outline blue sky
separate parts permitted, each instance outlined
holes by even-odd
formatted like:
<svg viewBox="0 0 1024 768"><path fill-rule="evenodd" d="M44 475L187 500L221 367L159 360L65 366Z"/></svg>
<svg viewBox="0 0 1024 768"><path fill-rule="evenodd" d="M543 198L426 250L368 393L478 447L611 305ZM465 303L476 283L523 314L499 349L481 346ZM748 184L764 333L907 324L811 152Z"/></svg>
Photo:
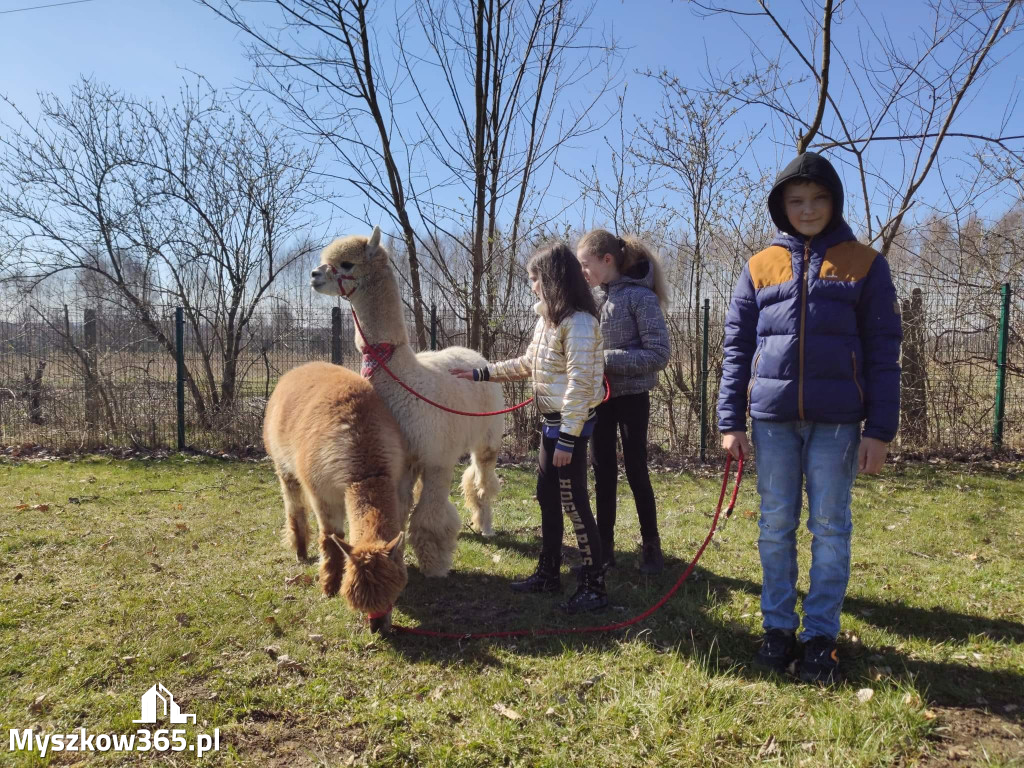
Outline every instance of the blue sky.
<svg viewBox="0 0 1024 768"><path fill-rule="evenodd" d="M31 116L35 112L37 90L65 94L80 75L89 75L138 96L174 98L186 69L201 73L216 87L227 88L245 81L251 69L243 54L242 40L234 29L191 0L96 0L70 5L7 13L27 6L44 5L56 0L0 0L0 69L4 74L0 89ZM723 70L746 61L748 43L728 18L698 19L689 3L665 0L600 0L594 19L608 25L628 51L624 69L630 85L627 112L652 116L658 107L658 92L637 71L667 68L684 80L698 85L706 60ZM1023 90L1024 54L1019 48L974 98L955 126L961 130L983 132L995 128L1008 100ZM863 0L858 4L871 19L875 14L895 38L922 21L923 0L892 1ZM600 137L593 137L562 160L569 164L603 163L605 154ZM767 137L754 147L758 166L775 169L793 150L776 146ZM864 32L848 21L839 32L850 39ZM1011 199L998 196L990 205L1004 209ZM775 7L797 10L796 0ZM388 18L391 11L381 10L381 18ZM766 39L771 32L762 26Z"/></svg>

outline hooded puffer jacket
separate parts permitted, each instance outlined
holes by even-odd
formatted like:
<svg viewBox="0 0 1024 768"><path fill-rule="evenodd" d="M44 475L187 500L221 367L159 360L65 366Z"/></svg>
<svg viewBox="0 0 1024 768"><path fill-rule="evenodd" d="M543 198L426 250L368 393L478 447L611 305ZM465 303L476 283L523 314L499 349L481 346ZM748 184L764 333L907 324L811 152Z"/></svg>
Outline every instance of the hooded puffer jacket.
<svg viewBox="0 0 1024 768"><path fill-rule="evenodd" d="M669 360L670 348L667 325L654 289L654 269L649 261L642 261L625 274L595 290L604 345L605 372L609 381L612 397L646 392L656 387L659 371L665 368Z"/></svg>
<svg viewBox="0 0 1024 768"><path fill-rule="evenodd" d="M570 437L578 437L593 411L604 397L603 377L604 365L602 340L598 319L588 313L577 311L554 327L543 315L538 319L532 339L524 355L517 358L489 364L486 369L486 379L495 382L533 378L535 403L542 414L561 414L560 433ZM539 314L541 304L534 307Z"/></svg>
<svg viewBox="0 0 1024 768"><path fill-rule="evenodd" d="M898 428L900 371L899 353L902 336L900 310L886 259L873 249L857 242L842 216L843 190L837 173L828 161L812 152L797 157L779 175L767 199L771 216L780 230L770 247L749 259L738 280L726 319L724 359L718 406L719 431L746 431L746 416L772 421L807 421L833 423L865 422L863 436L891 442ZM784 184L794 179L812 180L826 187L832 194L833 216L823 232L810 238L800 235L786 217L782 195Z"/></svg>

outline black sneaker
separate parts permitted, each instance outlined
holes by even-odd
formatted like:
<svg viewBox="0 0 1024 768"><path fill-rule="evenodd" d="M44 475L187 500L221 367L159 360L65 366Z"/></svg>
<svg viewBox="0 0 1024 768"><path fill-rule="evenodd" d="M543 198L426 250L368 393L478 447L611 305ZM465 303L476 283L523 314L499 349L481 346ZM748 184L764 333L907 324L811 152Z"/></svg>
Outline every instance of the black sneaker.
<svg viewBox="0 0 1024 768"><path fill-rule="evenodd" d="M585 570L581 572L576 592L566 601L559 605L566 612L570 614L585 612L596 611L606 607L608 603L603 571Z"/></svg>
<svg viewBox="0 0 1024 768"><path fill-rule="evenodd" d="M510 588L514 591L522 593L535 593L556 592L561 590L560 571L560 560L541 554L537 568L531 575L521 580L515 581L510 584Z"/></svg>
<svg viewBox="0 0 1024 768"><path fill-rule="evenodd" d="M835 640L821 636L814 636L805 644L803 657L798 666L798 675L803 682L831 685L840 681L840 675L839 662Z"/></svg>
<svg viewBox="0 0 1024 768"><path fill-rule="evenodd" d="M753 660L754 665L761 668L773 670L780 673L784 673L792 662L799 657L799 648L794 632L773 628L767 630L764 635L761 646Z"/></svg>

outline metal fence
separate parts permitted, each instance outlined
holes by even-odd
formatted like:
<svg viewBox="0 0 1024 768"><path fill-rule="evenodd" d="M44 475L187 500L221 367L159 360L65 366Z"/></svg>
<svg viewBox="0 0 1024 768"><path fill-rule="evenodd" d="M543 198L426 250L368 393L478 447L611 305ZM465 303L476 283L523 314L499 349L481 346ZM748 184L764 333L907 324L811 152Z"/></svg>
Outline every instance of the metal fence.
<svg viewBox="0 0 1024 768"><path fill-rule="evenodd" d="M191 449L228 453L260 451L262 414L273 385L283 372L306 361L327 359L357 370L360 364L351 315L337 307L313 305L260 315L251 321L242 339L233 393L224 391L223 340L214 326L188 322L176 325L174 307L162 308L147 325L131 315L95 307L37 309L7 306L0 322L0 445L36 444L56 450L81 450L103 446L176 450L181 439ZM898 448L928 454L985 452L997 445L1024 451L1024 301L1007 287L975 288L967 300L947 286L918 280L914 287L898 280L904 306L903 409ZM721 372L724 302L668 313L674 356L652 394L651 451L678 459L699 457L714 444L714 409ZM492 360L513 356L524 350L536 316L526 310L508 315L492 329ZM507 417L506 451L519 456L536 445L536 416L530 406ZM466 343L465 319L448 312L436 315L436 336L439 347ZM506 398L511 404L530 397L527 383L507 385ZM177 349L189 381L179 381Z"/></svg>

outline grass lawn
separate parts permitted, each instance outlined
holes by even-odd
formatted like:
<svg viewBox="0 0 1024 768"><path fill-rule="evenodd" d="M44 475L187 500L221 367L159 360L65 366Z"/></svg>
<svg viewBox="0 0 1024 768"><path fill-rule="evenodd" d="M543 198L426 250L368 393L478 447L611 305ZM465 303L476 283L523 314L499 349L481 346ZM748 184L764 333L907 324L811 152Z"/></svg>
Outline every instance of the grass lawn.
<svg viewBox="0 0 1024 768"><path fill-rule="evenodd" d="M749 664L760 634L756 499L752 474L719 546L709 547L695 573L665 607L637 626L612 634L489 641L442 641L403 635L374 637L340 599L325 600L315 584L315 563L298 564L279 538L284 513L270 465L178 457L151 461L87 458L0 464L0 765L491 766L966 766L1024 766L1024 466L907 465L857 483L852 578L839 646L849 682L828 690L754 673ZM672 585L707 531L720 479L664 472L654 476L669 570L655 579L635 573L638 528L630 498L620 503L616 569L608 576L612 609L577 621L561 615L550 596L514 596L506 582L532 569L539 546L539 514L532 498L533 472L526 466L499 469L505 484L495 516L499 536L487 540L463 530L454 571L446 580L425 580L410 557L410 583L395 612L396 623L460 632L621 621L647 609ZM10 751L9 729L123 734L146 728L184 727L190 741L219 727L219 750L197 758L194 752L98 753ZM196 724L139 726L141 695L160 681ZM805 589L809 535L801 530L801 589Z"/></svg>

